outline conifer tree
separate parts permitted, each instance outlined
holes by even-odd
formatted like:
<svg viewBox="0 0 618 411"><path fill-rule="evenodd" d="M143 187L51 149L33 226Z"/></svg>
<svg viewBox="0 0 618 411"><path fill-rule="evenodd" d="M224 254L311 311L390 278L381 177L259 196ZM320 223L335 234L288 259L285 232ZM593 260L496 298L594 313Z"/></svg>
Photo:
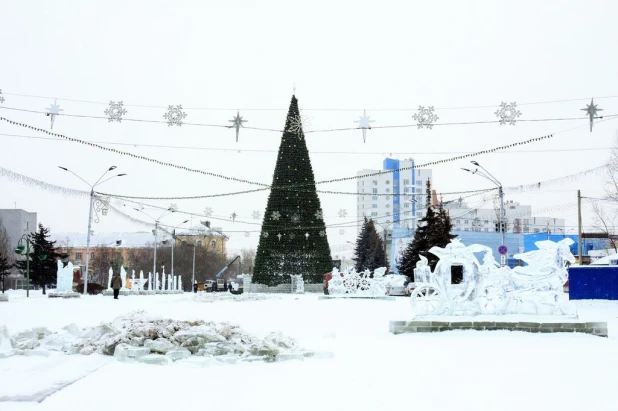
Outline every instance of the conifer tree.
<svg viewBox="0 0 618 411"><path fill-rule="evenodd" d="M373 220L365 218L361 231L357 239L355 251L356 262L355 267L357 272L364 271L365 269L374 270L381 267L388 267L388 262L384 246L384 242L377 232Z"/></svg>
<svg viewBox="0 0 618 411"><path fill-rule="evenodd" d="M10 269L12 265L8 263L8 261L7 256L6 256L1 253L0 254L0 278L2 282L2 293L4 293L5 289L5 277L9 275L10 273Z"/></svg>
<svg viewBox="0 0 618 411"><path fill-rule="evenodd" d="M252 282L273 286L290 282L290 275L302 274L306 283L320 283L323 279L323 275L331 270L333 264L327 238L320 201L317 194L314 176L302 127L301 117L296 96L292 97L279 149L270 192L264 217L255 261Z"/></svg>
<svg viewBox="0 0 618 411"><path fill-rule="evenodd" d="M30 279L34 285L41 287L43 294L46 294L46 287L53 286L56 284L57 276L57 260L66 258L67 254L61 254L56 251L55 241L48 241L49 229L39 223L39 231L31 234L30 239L31 243L29 256L26 255L25 258L30 258ZM23 259L16 262L16 266L25 272L26 268L26 260Z"/></svg>

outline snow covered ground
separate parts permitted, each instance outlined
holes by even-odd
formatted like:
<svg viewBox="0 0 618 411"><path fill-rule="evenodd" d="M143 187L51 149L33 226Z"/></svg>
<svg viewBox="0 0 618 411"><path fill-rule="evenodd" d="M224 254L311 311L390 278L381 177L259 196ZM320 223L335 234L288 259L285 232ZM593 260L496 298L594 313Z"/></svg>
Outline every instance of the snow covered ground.
<svg viewBox="0 0 618 411"><path fill-rule="evenodd" d="M149 314L180 320L226 321L236 323L248 332L261 336L277 331L296 339L302 348L333 353L334 358L310 359L277 363L254 363L203 367L188 361L162 366L117 362L112 357L53 354L47 357L17 356L0 360L0 410L108 410L112 409L245 410L375 410L390 409L459 410L617 410L618 403L618 302L581 301L577 304L581 320L608 321L610 338L573 334L532 334L503 331L456 331L444 333L394 336L388 333L389 320L410 320L409 298L403 297L394 300L318 300L318 294L272 296L262 300L233 301L224 299L205 304L192 294L119 297L90 296L69 300L44 298L37 291L27 300L22 292L11 292L9 303L0 303L0 325L7 325L11 335L40 325L56 331L73 322L81 327L95 326L135 310L146 310Z"/></svg>

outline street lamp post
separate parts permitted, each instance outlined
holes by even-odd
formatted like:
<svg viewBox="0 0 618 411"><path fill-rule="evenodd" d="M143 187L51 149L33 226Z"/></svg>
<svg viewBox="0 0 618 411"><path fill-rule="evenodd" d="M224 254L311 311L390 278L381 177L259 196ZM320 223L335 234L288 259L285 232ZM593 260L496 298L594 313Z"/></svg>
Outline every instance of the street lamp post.
<svg viewBox="0 0 618 411"><path fill-rule="evenodd" d="M191 285L192 289L193 289L195 282L195 270L196 252L196 248L197 246L201 246L202 242L201 240L196 240L195 242L191 243L190 243L185 239L186 240L182 240L183 245L191 245L193 248L193 259L192 280Z"/></svg>
<svg viewBox="0 0 618 411"><path fill-rule="evenodd" d="M155 238L154 247L153 270L152 277L153 275L153 280L152 289L156 289L157 277L157 273L156 268L157 264L156 262L157 250L158 236L159 220L168 215L175 212L176 210L174 207L170 206L157 218L151 216L142 210L137 208L133 209L142 213L153 220L154 220L155 224L155 228L153 231Z"/></svg>
<svg viewBox="0 0 618 411"><path fill-rule="evenodd" d="M190 220L186 220L180 224L174 228L173 227L172 234L172 241L171 260L171 273L173 279L174 273L174 257L175 239L176 229L180 227L182 225L188 222Z"/></svg>
<svg viewBox="0 0 618 411"><path fill-rule="evenodd" d="M105 177L108 172L112 171L118 167L112 166L106 171L101 176L94 184L91 184L75 173L67 168L66 167L58 166L61 169L70 173L74 175L85 183L91 188L90 195L89 215L88 220L87 242L86 257L86 261L85 274L83 275L84 281L84 289L83 294L86 295L87 291L89 268L90 251L89 250L90 246L90 242L92 222L92 213L94 206L95 191L94 190L95 187L108 181L116 177L121 177L127 174L118 174L110 177L102 181L101 180Z"/></svg>
<svg viewBox="0 0 618 411"><path fill-rule="evenodd" d="M498 219L498 226L501 233L501 241L502 245L505 245L505 235L506 223L504 213L504 193L502 183L498 180L488 171L477 162L475 161L471 161L472 164L482 169L484 171L480 171L478 168L473 171L462 167L462 170L478 175L488 180L494 184L498 187L499 196L500 200L500 209Z"/></svg>

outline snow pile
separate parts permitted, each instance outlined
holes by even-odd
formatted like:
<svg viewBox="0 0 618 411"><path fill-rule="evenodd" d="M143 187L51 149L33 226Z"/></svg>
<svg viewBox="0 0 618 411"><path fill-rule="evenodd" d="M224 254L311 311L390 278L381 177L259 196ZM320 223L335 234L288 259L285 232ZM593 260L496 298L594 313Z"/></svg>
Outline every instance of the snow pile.
<svg viewBox="0 0 618 411"><path fill-rule="evenodd" d="M270 294L263 294L245 293L234 295L236 294L229 293L199 293L194 296L194 300L198 302L206 302L229 301L255 301L262 300L281 299L281 297L276 295Z"/></svg>
<svg viewBox="0 0 618 411"><path fill-rule="evenodd" d="M211 357L225 363L233 363L237 360L254 361L273 361L287 359L302 359L313 354L299 349L294 340L279 333L271 333L262 338L249 334L236 325L225 322L184 321L156 318L148 315L143 311L138 311L118 317L113 322L103 322L98 326L81 329L74 324L68 325L58 332L53 333L42 327L33 328L14 335L11 339L12 344L19 354L31 355L29 351L34 350L41 352L57 351L72 354L89 355L95 353L106 355L113 355L120 360L137 360L148 363L162 364L193 356Z"/></svg>

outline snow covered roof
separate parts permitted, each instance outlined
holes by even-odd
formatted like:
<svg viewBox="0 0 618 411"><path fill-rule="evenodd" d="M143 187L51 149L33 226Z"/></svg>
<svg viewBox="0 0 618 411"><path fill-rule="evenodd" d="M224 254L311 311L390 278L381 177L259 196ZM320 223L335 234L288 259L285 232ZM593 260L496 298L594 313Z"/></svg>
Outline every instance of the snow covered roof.
<svg viewBox="0 0 618 411"><path fill-rule="evenodd" d="M613 260L618 260L618 253L616 253L611 255L605 256L607 257L600 258L592 262L591 261L591 265L609 265L612 259Z"/></svg>
<svg viewBox="0 0 618 411"><path fill-rule="evenodd" d="M198 224L193 227L189 228L182 228L176 229L176 236L199 236L216 237L220 236L224 237L226 236L222 233L222 229L218 227L208 228L202 224Z"/></svg>
<svg viewBox="0 0 618 411"><path fill-rule="evenodd" d="M122 232L100 233L95 231L91 236L90 243L90 247L118 247L131 248L149 246L154 243L154 236L152 232ZM77 233L73 232L57 233L52 232L49 239L56 242L56 246L74 248L82 248L86 247L87 239L86 233ZM159 233L159 241L163 241L172 237L165 233ZM122 241L118 245L117 241Z"/></svg>

